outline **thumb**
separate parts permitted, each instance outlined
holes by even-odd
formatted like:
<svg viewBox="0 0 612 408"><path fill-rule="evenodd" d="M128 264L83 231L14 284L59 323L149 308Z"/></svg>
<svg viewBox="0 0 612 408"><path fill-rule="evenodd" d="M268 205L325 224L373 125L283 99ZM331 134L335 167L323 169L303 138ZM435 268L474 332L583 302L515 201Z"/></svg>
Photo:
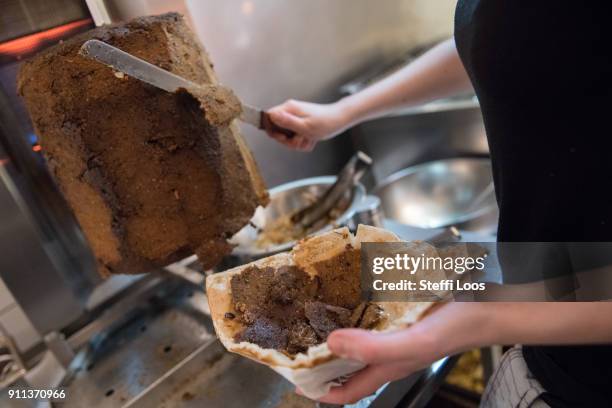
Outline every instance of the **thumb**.
<svg viewBox="0 0 612 408"><path fill-rule="evenodd" d="M378 333L361 329L341 329L331 333L327 340L328 346L332 353L344 358L347 358L363 362L367 364L379 364L393 362L406 359L413 353L419 353L422 349L422 345L418 344L417 336L412 335L412 330L406 329L388 333Z"/></svg>

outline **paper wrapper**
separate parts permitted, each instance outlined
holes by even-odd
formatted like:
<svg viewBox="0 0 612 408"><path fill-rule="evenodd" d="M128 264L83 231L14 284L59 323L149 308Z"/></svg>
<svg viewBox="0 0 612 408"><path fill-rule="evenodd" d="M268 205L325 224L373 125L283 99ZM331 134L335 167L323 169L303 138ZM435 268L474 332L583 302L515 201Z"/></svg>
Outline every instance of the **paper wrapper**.
<svg viewBox="0 0 612 408"><path fill-rule="evenodd" d="M339 229L306 239L297 244L291 252L279 254L219 273L208 276L206 286L211 314L216 332L221 342L229 351L237 353L268 366L301 389L306 397L316 399L326 395L332 386L340 384L344 378L366 366L361 362L341 358L331 353L326 342L309 348L307 353L301 353L292 358L274 349L264 349L253 343L234 341L234 336L244 328L238 319L225 319L226 312L237 314L233 307L230 282L232 276L239 274L250 265L261 267L279 267L285 265L296 265L311 275L317 274L312 265L319 261L331 258L345 251L348 243L358 250L363 242L395 242L400 241L396 235L386 230L368 226L360 225L354 237L347 228ZM432 302L379 302L386 316L374 330L378 331L389 331L404 328L419 320L433 304Z"/></svg>

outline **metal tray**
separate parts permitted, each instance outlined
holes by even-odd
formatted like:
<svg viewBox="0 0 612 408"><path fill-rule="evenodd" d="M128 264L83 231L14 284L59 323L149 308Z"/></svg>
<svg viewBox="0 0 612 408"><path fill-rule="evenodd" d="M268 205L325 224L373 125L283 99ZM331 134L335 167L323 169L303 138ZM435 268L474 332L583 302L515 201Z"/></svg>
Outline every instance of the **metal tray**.
<svg viewBox="0 0 612 408"><path fill-rule="evenodd" d="M112 332L94 338L88 355L82 358L65 384L68 400L57 405L63 407L74 407L93 406L102 408L131 407L272 407L295 406L297 400L303 406L314 406L314 402L294 395L292 385L267 367L232 353L228 353L216 339L210 318L207 314L207 299L200 286L186 283L172 293L163 293L152 296L139 306L140 314Z"/></svg>

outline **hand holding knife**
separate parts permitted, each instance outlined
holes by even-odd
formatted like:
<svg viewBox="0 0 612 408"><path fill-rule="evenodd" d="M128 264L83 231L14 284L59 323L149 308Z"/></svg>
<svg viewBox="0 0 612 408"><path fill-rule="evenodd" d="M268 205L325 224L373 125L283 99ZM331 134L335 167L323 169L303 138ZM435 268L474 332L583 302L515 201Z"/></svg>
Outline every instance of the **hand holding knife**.
<svg viewBox="0 0 612 408"><path fill-rule="evenodd" d="M203 85L197 84L136 57L100 40L93 39L85 42L79 50L79 55L95 60L108 66L117 71L171 93L175 93L181 89L205 89ZM269 114L265 111L246 104L240 103L241 111L239 119L260 129L273 133L280 133L291 139L296 133L276 125L271 119Z"/></svg>

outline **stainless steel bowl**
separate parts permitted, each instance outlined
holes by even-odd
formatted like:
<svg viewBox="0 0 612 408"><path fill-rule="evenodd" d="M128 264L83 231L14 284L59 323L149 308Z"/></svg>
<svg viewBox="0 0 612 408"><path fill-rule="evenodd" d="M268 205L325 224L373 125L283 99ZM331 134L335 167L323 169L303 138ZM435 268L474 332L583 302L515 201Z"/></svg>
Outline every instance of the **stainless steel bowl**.
<svg viewBox="0 0 612 408"><path fill-rule="evenodd" d="M459 158L436 161L418 165L401 170L391 175L376 188L374 193L381 198L383 211L387 217L408 225L424 228L436 228L455 225L462 229L475 230L490 232L494 231L496 226L498 211L493 188L490 160L482 158ZM470 229L470 223L474 223Z"/></svg>
<svg viewBox="0 0 612 408"><path fill-rule="evenodd" d="M254 225L262 229L271 222L283 216L290 215L313 202L316 197L320 197L336 180L336 176L324 176L320 177L308 178L283 184L269 190L270 202L265 208L259 207L251 220ZM238 245L231 255L241 257L242 262L280 252L290 249L297 241L292 241L263 248L256 245L258 230L252 225L247 225L235 235L230 242ZM365 190L362 184L357 184L352 190L347 192L340 201L337 209L341 215L331 223L313 233L329 230L335 226L341 226L349 224L352 217L365 197Z"/></svg>

